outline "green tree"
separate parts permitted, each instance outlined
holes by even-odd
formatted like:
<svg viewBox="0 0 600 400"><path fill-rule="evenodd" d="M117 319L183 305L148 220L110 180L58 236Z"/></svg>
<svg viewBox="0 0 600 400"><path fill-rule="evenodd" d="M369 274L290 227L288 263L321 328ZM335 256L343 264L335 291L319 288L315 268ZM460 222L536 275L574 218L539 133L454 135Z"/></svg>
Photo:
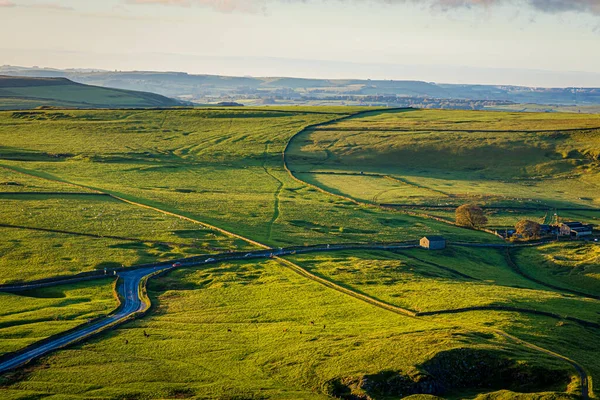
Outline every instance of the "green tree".
<svg viewBox="0 0 600 400"><path fill-rule="evenodd" d="M488 221L486 216L485 216L482 208L474 204L466 204L457 208L455 213L456 217L456 222L458 225L473 228L478 228L486 225Z"/></svg>

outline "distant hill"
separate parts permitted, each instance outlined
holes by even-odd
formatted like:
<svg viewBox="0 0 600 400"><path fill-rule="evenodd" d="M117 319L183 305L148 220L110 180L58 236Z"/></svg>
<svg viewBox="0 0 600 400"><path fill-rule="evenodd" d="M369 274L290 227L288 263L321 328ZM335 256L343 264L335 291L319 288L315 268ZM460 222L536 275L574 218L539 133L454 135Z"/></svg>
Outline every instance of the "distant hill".
<svg viewBox="0 0 600 400"><path fill-rule="evenodd" d="M442 84L429 82L401 80L370 80L348 79L343 80L272 77L235 77L211 75L194 75L177 72L159 72L137 71L126 72L112 71L70 70L0 66L0 74L43 77L64 77L80 83L131 90L148 91L183 100L199 103L216 103L224 101L234 101L250 105L267 104L310 104L314 105L334 103L354 105L359 104L426 107L430 105L435 108L467 108L474 107L468 102L475 101L478 107L489 107L519 103L579 106L600 104L600 88L546 88L494 85ZM444 99L452 102L437 101L432 103L429 99Z"/></svg>
<svg viewBox="0 0 600 400"><path fill-rule="evenodd" d="M181 105L179 101L153 93L92 86L74 82L66 78L58 77L25 77L0 75L0 110L23 109L30 109L40 107L92 108L133 108L166 107Z"/></svg>

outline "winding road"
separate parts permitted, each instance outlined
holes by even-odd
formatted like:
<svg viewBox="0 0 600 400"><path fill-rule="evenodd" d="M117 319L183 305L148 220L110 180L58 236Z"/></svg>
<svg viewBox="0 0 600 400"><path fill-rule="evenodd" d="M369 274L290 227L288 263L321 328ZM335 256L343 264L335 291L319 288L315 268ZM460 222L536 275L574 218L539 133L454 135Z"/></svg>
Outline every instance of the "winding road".
<svg viewBox="0 0 600 400"><path fill-rule="evenodd" d="M54 337L49 340L45 340L12 354L5 355L0 363L0 374L23 365L33 360L59 349L88 338L129 319L133 314L145 311L148 306L140 296L139 285L144 278L156 273L166 270L173 267L167 266L157 266L148 268L134 270L121 273L117 276L123 281L119 287L119 294L122 296L123 302L121 306L115 313L95 322L81 326L65 334ZM30 290L32 286L26 285L26 290ZM57 284L61 284L60 280Z"/></svg>
<svg viewBox="0 0 600 400"><path fill-rule="evenodd" d="M83 325L62 335L58 335L34 344L14 353L6 354L0 358L0 374L15 369L52 352L89 338L117 325L130 320L135 314L145 312L149 305L142 296L141 285L144 280L154 275L171 269L211 264L226 261L273 258L292 254L362 249L371 250L395 250L419 247L415 244L398 243L394 244L360 245L355 244L343 245L331 245L261 250L247 252L225 253L178 261L159 264L155 266L121 271L117 275L121 281L118 290L123 302L115 313L92 323ZM16 292L30 290L40 287L55 286L71 282L72 278L67 277L53 282L30 282L21 286L0 287L0 291ZM106 278L105 274L85 279L95 279Z"/></svg>

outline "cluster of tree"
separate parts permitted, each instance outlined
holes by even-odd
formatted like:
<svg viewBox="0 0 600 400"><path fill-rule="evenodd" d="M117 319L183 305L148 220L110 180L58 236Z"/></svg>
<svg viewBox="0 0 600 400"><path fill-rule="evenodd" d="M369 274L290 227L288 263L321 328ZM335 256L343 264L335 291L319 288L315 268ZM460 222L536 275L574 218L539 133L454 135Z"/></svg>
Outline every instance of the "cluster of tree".
<svg viewBox="0 0 600 400"><path fill-rule="evenodd" d="M486 225L488 221L482 208L475 204L465 204L457 208L455 212L456 222L458 225L474 229L480 228ZM535 239L541 237L542 232L540 224L534 221L523 219L516 224L515 229L516 236L524 240Z"/></svg>

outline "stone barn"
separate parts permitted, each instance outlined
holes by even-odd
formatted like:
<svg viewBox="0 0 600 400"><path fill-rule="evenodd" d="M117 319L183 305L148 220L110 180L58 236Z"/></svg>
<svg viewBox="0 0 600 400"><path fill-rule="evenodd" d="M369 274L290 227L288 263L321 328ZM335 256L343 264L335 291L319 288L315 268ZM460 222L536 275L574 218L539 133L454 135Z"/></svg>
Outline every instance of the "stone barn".
<svg viewBox="0 0 600 400"><path fill-rule="evenodd" d="M440 250L445 248L446 246L446 241L443 237L439 236L424 236L420 241L420 246L423 248L431 250Z"/></svg>
<svg viewBox="0 0 600 400"><path fill-rule="evenodd" d="M569 236L579 238L579 237L590 236L593 234L593 225L586 225L579 222L567 222L560 225L560 234L564 236Z"/></svg>

